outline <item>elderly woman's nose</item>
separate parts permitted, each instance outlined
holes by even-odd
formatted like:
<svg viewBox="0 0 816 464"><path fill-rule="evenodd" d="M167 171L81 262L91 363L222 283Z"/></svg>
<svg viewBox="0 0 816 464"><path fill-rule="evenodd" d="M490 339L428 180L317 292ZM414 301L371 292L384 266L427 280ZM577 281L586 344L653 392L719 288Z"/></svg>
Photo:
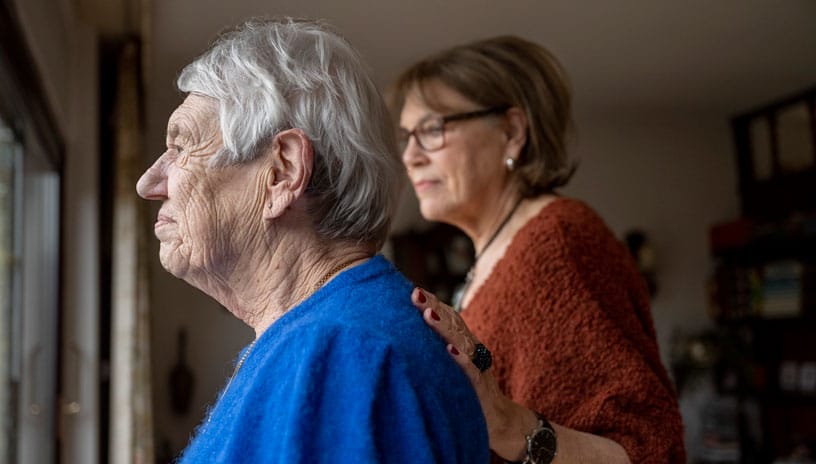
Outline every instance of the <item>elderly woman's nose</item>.
<svg viewBox="0 0 816 464"><path fill-rule="evenodd" d="M167 197L167 178L164 171L164 164L161 157L152 166L147 169L138 181L136 187L138 195L144 199L153 200L160 200Z"/></svg>

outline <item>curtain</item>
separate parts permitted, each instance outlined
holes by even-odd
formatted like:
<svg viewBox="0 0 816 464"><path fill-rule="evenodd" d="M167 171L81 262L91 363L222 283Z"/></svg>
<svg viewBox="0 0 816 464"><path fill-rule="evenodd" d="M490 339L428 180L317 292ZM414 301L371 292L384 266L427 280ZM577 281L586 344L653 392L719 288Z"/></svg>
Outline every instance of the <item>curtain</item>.
<svg viewBox="0 0 816 464"><path fill-rule="evenodd" d="M121 463L154 464L150 368L150 349L146 220L146 203L137 196L135 186L141 173L143 146L143 126L141 90L140 43L133 39L123 47L119 59L117 93L114 112L115 132L112 267L111 411L110 462Z"/></svg>

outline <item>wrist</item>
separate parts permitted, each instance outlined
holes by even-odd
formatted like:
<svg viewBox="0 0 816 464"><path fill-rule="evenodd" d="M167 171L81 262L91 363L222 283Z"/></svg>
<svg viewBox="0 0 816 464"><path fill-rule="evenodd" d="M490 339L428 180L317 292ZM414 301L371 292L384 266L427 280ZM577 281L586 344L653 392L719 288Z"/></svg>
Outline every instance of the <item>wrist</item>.
<svg viewBox="0 0 816 464"><path fill-rule="evenodd" d="M537 427L526 436L527 444L527 453L525 457L524 464L551 464L555 458L557 453L557 436L554 428L541 414L536 414L538 421Z"/></svg>
<svg viewBox="0 0 816 464"><path fill-rule="evenodd" d="M493 421L494 426L489 431L491 449L500 457L510 462L523 461L527 453L527 435L538 426L538 418L534 412L518 404L511 401L505 397L504 405L497 412L497 420Z"/></svg>
<svg viewBox="0 0 816 464"><path fill-rule="evenodd" d="M500 441L494 444L491 436L491 446L496 453L510 464L551 464L557 453L557 439L555 429L544 417L525 408L519 406L514 414L508 417L509 421L503 431ZM518 431L519 426L522 431ZM515 429L515 434L511 431Z"/></svg>

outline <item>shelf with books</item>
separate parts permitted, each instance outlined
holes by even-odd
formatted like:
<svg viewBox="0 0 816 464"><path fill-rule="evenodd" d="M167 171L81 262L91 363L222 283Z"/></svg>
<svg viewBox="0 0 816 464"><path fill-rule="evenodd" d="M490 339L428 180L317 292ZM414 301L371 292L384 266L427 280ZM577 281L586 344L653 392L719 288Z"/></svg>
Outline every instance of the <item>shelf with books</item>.
<svg viewBox="0 0 816 464"><path fill-rule="evenodd" d="M708 279L709 311L715 327L705 336L679 346L707 346L709 372L716 387L716 395L727 422L722 428L735 431L738 438L730 442L731 462L752 463L770 463L816 450L816 87L812 87L737 115L731 120L736 149L742 218L713 226L710 231L710 250L712 269ZM705 408L700 417L713 417L717 408Z"/></svg>
<svg viewBox="0 0 816 464"><path fill-rule="evenodd" d="M736 398L739 410L756 403L759 412L757 423L762 432L752 435L762 442L749 442L764 458L756 462L771 462L773 457L783 455L802 440L816 442L816 369L816 214L797 214L774 222L743 219L711 227L711 252L713 268L708 285L711 317L715 322L714 334L726 348L731 347L732 355L721 355L716 367L718 391L725 396Z"/></svg>
<svg viewBox="0 0 816 464"><path fill-rule="evenodd" d="M709 312L712 319L718 322L726 322L736 320L810 319L816 317L816 264L788 258L787 259L747 265L741 262L719 260L709 281Z"/></svg>

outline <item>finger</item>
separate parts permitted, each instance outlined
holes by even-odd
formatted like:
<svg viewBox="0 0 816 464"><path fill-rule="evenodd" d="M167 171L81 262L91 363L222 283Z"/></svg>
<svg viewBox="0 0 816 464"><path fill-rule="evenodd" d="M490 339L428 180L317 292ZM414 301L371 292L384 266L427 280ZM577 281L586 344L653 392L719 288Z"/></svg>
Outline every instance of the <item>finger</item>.
<svg viewBox="0 0 816 464"><path fill-rule="evenodd" d="M422 311L427 307L428 303L427 296L428 292L425 291L419 287L415 287L411 294L411 300L415 307L421 311Z"/></svg>
<svg viewBox="0 0 816 464"><path fill-rule="evenodd" d="M412 302L419 311L423 313L423 316L426 322L430 325L440 321L441 319L438 312L433 310L439 307L440 302L433 294L417 286L412 292L411 297ZM436 327L435 330L439 331Z"/></svg>
<svg viewBox="0 0 816 464"><path fill-rule="evenodd" d="M446 347L448 352L468 377L481 401L485 412L492 412L496 404L494 404L495 399L503 395L493 374L491 369L482 372L472 363L471 359L450 344Z"/></svg>
<svg viewBox="0 0 816 464"><path fill-rule="evenodd" d="M417 309L424 314L427 308L432 309L430 314L433 321L439 321L440 319L438 311L434 311L434 309L439 307L440 301L435 295L417 286L412 292L411 297L412 302ZM425 316L426 322L431 323L427 316Z"/></svg>
<svg viewBox="0 0 816 464"><path fill-rule="evenodd" d="M419 287L415 287L411 295L411 300L415 307L421 311L428 307L432 307L438 305L440 300L432 293Z"/></svg>
<svg viewBox="0 0 816 464"><path fill-rule="evenodd" d="M426 308L422 314L424 320L427 325L431 327L434 331L445 343L449 343L446 337L449 333L445 326L442 322L440 316L431 308Z"/></svg>
<svg viewBox="0 0 816 464"><path fill-rule="evenodd" d="M454 309L438 300L433 294L426 294L426 308L423 313L424 319L437 333L446 343L454 346L461 352L472 358L475 349L475 345L478 341L469 330L461 317Z"/></svg>
<svg viewBox="0 0 816 464"><path fill-rule="evenodd" d="M475 350L475 345L479 343L475 336L472 334L462 318L453 308L444 304L434 301L432 307L441 319L438 323L443 337L447 342L455 345L458 349L471 358Z"/></svg>
<svg viewBox="0 0 816 464"><path fill-rule="evenodd" d="M447 344L447 350L454 360L465 373L475 388L479 389L482 382L482 373L477 369L468 356L460 351L452 344Z"/></svg>
<svg viewBox="0 0 816 464"><path fill-rule="evenodd" d="M436 331L444 329L440 326L441 319L439 315L433 309L429 307L424 310L422 314L425 321Z"/></svg>
<svg viewBox="0 0 816 464"><path fill-rule="evenodd" d="M422 311L425 322L448 344L455 346L458 351L465 353L467 357L472 358L478 340L474 337L461 317L453 308L442 302L432 293L416 286L411 296L412 301L417 308Z"/></svg>

